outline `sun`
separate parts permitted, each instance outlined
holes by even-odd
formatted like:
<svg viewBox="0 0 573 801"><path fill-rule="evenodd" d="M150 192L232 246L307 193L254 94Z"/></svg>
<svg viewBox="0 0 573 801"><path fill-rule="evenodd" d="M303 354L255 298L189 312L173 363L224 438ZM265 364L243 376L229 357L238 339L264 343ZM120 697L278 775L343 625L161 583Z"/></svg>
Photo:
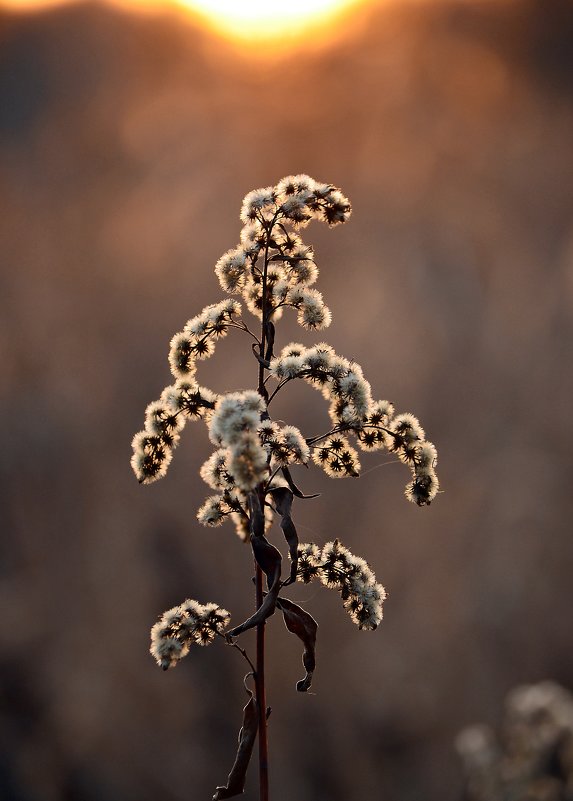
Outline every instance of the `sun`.
<svg viewBox="0 0 573 801"><path fill-rule="evenodd" d="M144 13L171 7L195 18L204 25L231 40L241 43L259 43L265 52L275 52L283 46L288 47L309 32L330 34L335 28L341 28L344 13L352 7L367 4L370 0L98 0L104 3ZM78 0L0 0L0 8L12 8L22 12L33 11L39 8L73 3ZM268 51L263 47L267 42L274 51ZM350 16L345 14L344 19L350 20Z"/></svg>
<svg viewBox="0 0 573 801"><path fill-rule="evenodd" d="M339 14L360 0L175 0L179 5L199 15L208 24L223 34L246 41L276 39L294 36L301 33L304 29L333 21Z"/></svg>

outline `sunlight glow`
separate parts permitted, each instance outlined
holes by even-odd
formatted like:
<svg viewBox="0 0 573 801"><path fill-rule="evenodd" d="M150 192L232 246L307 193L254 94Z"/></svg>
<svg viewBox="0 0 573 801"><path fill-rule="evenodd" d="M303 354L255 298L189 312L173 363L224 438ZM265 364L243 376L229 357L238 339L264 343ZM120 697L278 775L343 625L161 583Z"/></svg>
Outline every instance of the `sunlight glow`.
<svg viewBox="0 0 573 801"><path fill-rule="evenodd" d="M273 42L280 46L300 37L308 31L331 28L341 21L343 12L354 6L366 4L366 0L102 0L110 4L143 12L166 8L176 8L200 20L208 27L228 38L244 42ZM6 7L21 11L32 11L39 8L71 3L75 0L0 0L0 8Z"/></svg>
<svg viewBox="0 0 573 801"><path fill-rule="evenodd" d="M355 4L359 0L177 0L177 2L202 16L208 23L223 33L246 40L273 38L298 34L310 26L333 21L337 14Z"/></svg>

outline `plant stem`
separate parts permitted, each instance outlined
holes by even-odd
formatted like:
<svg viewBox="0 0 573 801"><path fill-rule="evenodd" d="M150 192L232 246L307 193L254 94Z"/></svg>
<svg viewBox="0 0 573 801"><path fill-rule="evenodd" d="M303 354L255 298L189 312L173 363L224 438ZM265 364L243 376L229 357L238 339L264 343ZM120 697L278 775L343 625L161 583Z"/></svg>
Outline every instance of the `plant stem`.
<svg viewBox="0 0 573 801"><path fill-rule="evenodd" d="M255 676L259 721L258 731L259 751L259 801L269 801L268 764L267 718L266 705L265 672L265 622L257 625L256 640L256 672ZM263 574L261 569L255 562L256 604L257 609L261 606L263 599Z"/></svg>
<svg viewBox="0 0 573 801"><path fill-rule="evenodd" d="M256 672L255 676L257 700L259 717L258 734L259 746L259 801L269 801L268 758L267 717L265 678L265 621L257 626L256 637ZM262 283L262 313L260 347L260 355L258 381L258 391L268 405L268 393L265 386L265 367L263 362L265 358L268 317L267 298L267 275L269 259L269 239L275 220L274 218L269 226L265 226L267 235L265 244ZM256 609L259 609L263 602L263 573L260 566L255 562ZM264 522L264 485L260 485L258 489L260 502Z"/></svg>

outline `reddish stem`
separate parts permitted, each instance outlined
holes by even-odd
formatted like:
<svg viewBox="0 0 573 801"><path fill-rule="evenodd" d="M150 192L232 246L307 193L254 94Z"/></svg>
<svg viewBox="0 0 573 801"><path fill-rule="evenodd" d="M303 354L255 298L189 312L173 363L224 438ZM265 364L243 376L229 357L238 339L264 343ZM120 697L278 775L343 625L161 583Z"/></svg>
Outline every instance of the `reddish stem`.
<svg viewBox="0 0 573 801"><path fill-rule="evenodd" d="M260 801L268 801L269 797L268 772L268 753L266 699L265 680L265 622L257 625L256 640L256 688L259 718L258 734L259 746L259 773ZM263 601L263 574L261 569L255 562L256 594L256 605L258 610Z"/></svg>
<svg viewBox="0 0 573 801"><path fill-rule="evenodd" d="M268 760L267 717L265 678L265 621L257 626L256 641L256 688L259 718L258 734L259 742L259 784L260 790L259 801L269 801ZM266 338L267 324L269 319L267 304L267 275L269 260L269 238L276 219L276 215L269 225L264 226L267 234L264 255L264 261L261 290L262 294L262 316L261 329L258 392L268 405L268 395L265 385L265 368L264 363L266 348ZM256 609L260 608L263 602L263 572L255 561ZM264 485L260 485L258 489L261 508L263 516L263 535L264 533Z"/></svg>

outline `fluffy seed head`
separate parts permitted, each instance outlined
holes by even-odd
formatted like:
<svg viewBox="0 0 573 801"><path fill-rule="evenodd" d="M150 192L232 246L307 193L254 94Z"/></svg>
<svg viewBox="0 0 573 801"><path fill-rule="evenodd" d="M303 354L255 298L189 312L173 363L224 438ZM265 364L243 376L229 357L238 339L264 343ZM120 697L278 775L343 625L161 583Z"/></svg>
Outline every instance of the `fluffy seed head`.
<svg viewBox="0 0 573 801"><path fill-rule="evenodd" d="M321 563L321 552L317 545L313 543L299 543L298 548L297 575L297 580L308 584L311 580L319 575Z"/></svg>
<svg viewBox="0 0 573 801"><path fill-rule="evenodd" d="M283 441L286 449L291 456L291 460L297 462L304 464L308 462L310 455L310 449L299 429L293 426L285 426L282 430Z"/></svg>
<svg viewBox="0 0 573 801"><path fill-rule="evenodd" d="M185 424L184 416L172 410L167 404L160 400L150 403L147 407L145 413L145 428L150 434L161 437L164 442L171 447L175 447L178 441L180 432L183 428Z"/></svg>
<svg viewBox="0 0 573 801"><path fill-rule="evenodd" d="M216 527L222 524L229 511L221 495L215 495L207 498L204 503L197 512L197 518L201 525L209 527Z"/></svg>
<svg viewBox="0 0 573 801"><path fill-rule="evenodd" d="M396 438L402 442L410 442L416 440L420 441L424 440L425 434L423 429L418 419L413 414L407 413L402 413L393 418L391 426L391 430L398 435Z"/></svg>
<svg viewBox="0 0 573 801"><path fill-rule="evenodd" d="M305 174L287 176L279 181L276 188L277 192L280 197L286 197L303 192L311 193L314 191L316 184L315 180Z"/></svg>
<svg viewBox="0 0 573 801"><path fill-rule="evenodd" d="M241 291L245 284L247 267L247 254L242 246L228 251L219 259L215 267L215 272L222 288L227 292L232 293Z"/></svg>
<svg viewBox="0 0 573 801"><path fill-rule="evenodd" d="M234 480L228 471L228 464L230 457L230 450L223 448L215 450L202 466L200 470L200 476L212 489L219 490L223 490L231 488L234 484Z"/></svg>
<svg viewBox="0 0 573 801"><path fill-rule="evenodd" d="M191 644L207 645L212 642L217 634L222 634L224 630L230 623L230 613L212 602L204 605L188 598L178 607L168 610L156 624L151 628L151 644L150 651L160 667L166 670L176 665L180 659L188 653Z"/></svg>
<svg viewBox="0 0 573 801"><path fill-rule="evenodd" d="M261 219L259 218L270 219L273 215L276 208L276 201L277 195L275 187L267 187L253 190L246 195L243 201L240 217L242 222L246 224Z"/></svg>
<svg viewBox="0 0 573 801"><path fill-rule="evenodd" d="M196 371L196 360L197 356L194 349L194 341L184 332L179 332L171 339L168 359L171 371L175 378L186 378L193 377Z"/></svg>
<svg viewBox="0 0 573 801"><path fill-rule="evenodd" d="M229 462L229 471L238 487L245 492L253 489L268 476L267 455L256 433L245 432L231 448L231 458Z"/></svg>
<svg viewBox="0 0 573 801"><path fill-rule="evenodd" d="M135 435L132 441L133 454L131 460L131 466L139 482L143 484L149 484L163 477L166 473L172 458L172 448L159 436L151 434L147 431L142 431Z"/></svg>
<svg viewBox="0 0 573 801"><path fill-rule="evenodd" d="M359 475L361 467L358 455L355 449L351 447L347 439L339 435L330 437L319 445L313 448L312 457L314 462L323 469L328 476L332 478L342 478L350 476L355 477Z"/></svg>
<svg viewBox="0 0 573 801"><path fill-rule="evenodd" d="M261 415L265 408L264 402L261 396L255 391L243 391L245 392L230 393L221 397L217 402L210 426L210 439L215 444L223 444L227 446L232 446L241 439L244 433L256 431L260 423Z"/></svg>
<svg viewBox="0 0 573 801"><path fill-rule="evenodd" d="M415 475L411 482L406 485L405 494L407 499L412 502L417 504L418 506L429 505L436 496L439 490L439 482L436 474L433 470L429 470L420 475Z"/></svg>

